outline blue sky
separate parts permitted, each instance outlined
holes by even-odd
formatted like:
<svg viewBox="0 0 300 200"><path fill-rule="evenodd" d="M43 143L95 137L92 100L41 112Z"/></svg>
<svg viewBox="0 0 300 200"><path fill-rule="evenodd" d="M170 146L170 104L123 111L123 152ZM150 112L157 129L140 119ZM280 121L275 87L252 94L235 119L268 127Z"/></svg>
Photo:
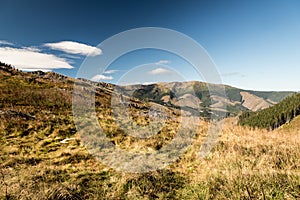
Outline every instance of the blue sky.
<svg viewBox="0 0 300 200"><path fill-rule="evenodd" d="M105 56L105 51L96 46L113 35L130 29L142 27L161 27L178 31L196 40L208 53L216 65L224 83L246 89L265 90L290 90L299 91L300 85L299 77L300 71L300 1L280 1L276 0L270 1L156 1L65 1L53 0L49 1L27 0L0 0L0 61L8 62L21 69L30 70L39 69L55 71L66 75L75 77L79 68L87 55L94 56ZM150 49L133 52L122 56L114 62L109 67L103 74L95 74L95 79L115 83L121 83L123 79L129 82L146 82L184 80L204 80L195 74L191 65L181 58L171 53ZM142 72L147 75L147 80L139 78ZM177 73L170 74L172 70Z"/></svg>

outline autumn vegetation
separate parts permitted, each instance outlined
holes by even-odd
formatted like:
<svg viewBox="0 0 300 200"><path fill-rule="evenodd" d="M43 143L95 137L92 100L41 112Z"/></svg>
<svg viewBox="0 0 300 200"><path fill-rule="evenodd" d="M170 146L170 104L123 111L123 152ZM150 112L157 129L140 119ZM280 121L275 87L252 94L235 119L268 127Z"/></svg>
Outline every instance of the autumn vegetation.
<svg viewBox="0 0 300 200"><path fill-rule="evenodd" d="M101 163L87 151L78 134L73 120L72 105L72 91L74 79L50 72L46 73L40 72L24 73L2 64L0 71L0 199L36 199L40 200L93 199L300 199L300 117L290 118L291 122L274 130L261 129L238 125L237 118L227 118L217 141L210 154L200 159L199 154L211 123L202 119L192 144L180 158L170 165L156 171L144 173L126 173L115 170ZM102 87L97 90L95 100L97 116L100 124L109 140L119 147L129 151L150 152L159 148L167 143L175 136L177 124L171 122L157 135L151 139L138 140L123 134L114 121L114 117L108 105L111 97L108 89ZM148 103L135 101L136 107L132 107L133 120L140 124L147 123L149 119L138 114L143 109L148 110ZM295 99L295 104L299 103L299 94L288 98ZM74 138L66 142L61 142L69 138Z"/></svg>

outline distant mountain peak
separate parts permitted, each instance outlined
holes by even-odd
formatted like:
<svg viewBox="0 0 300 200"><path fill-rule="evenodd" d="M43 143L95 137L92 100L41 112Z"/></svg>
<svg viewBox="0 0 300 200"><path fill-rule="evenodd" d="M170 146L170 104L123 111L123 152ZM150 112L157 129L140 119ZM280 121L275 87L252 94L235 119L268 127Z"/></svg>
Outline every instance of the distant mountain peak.
<svg viewBox="0 0 300 200"><path fill-rule="evenodd" d="M190 114L191 115L199 115L206 118L212 115L235 116L242 112L247 110L252 111L258 111L274 105L294 93L292 92L267 92L244 90L226 85L214 84L196 81L182 82L163 82L146 85L134 85L120 86L108 83L100 82L96 82L80 78L79 80L88 84L92 85L100 91L111 93L113 93L115 89L120 94L139 101L142 102L151 102L165 106L174 109L181 109ZM45 72L41 71L23 72L16 69L13 66L0 62L0 71L5 74L13 76L18 75L17 78L30 82L42 84L49 84L56 87L67 88L71 90L76 79L65 76L55 72ZM226 94L221 94L218 90L224 88Z"/></svg>

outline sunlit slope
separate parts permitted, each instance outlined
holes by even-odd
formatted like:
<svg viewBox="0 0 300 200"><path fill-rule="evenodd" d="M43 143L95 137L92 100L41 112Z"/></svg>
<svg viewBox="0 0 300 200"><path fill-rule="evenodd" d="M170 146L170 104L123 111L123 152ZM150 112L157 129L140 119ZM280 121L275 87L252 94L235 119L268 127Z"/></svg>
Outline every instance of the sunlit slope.
<svg viewBox="0 0 300 200"><path fill-rule="evenodd" d="M290 123L288 123L283 125L278 129L281 131L297 132L300 132L300 116L295 117Z"/></svg>
<svg viewBox="0 0 300 200"><path fill-rule="evenodd" d="M114 169L102 163L87 151L74 125L71 104L73 79L53 73L22 73L7 67L6 70L0 70L0 173L0 199L34 199L39 200L88 199L206 199L300 199L300 133L297 129L299 122L298 117L290 123L290 127L284 127L274 131L270 131L237 126L235 119L226 119L222 131L218 135L216 143L211 152L203 158L198 157L210 126L208 121L201 120L196 134L192 143L184 154L173 163L160 170L144 173L125 173ZM84 81L81 84L93 84L98 85L95 101L99 123L107 137L115 146L129 152L141 152L152 153L167 145L178 133L176 129L179 123L175 120L166 123L163 128L150 138L142 139L129 136L115 122L115 118L110 107L113 85L109 84ZM164 107L151 102L149 103L131 99L130 104L130 114L137 124L142 125L148 124L150 120L145 114L154 106ZM165 106L165 109L178 116L172 108ZM185 95L188 99L195 100L189 95Z"/></svg>
<svg viewBox="0 0 300 200"><path fill-rule="evenodd" d="M216 112L221 112L226 113L226 115L234 116L245 110L256 111L264 109L274 105L293 93L294 92L266 92L246 90L241 89L225 85L211 84L195 81L188 82L182 82L160 83L145 85L132 85L123 87L123 92L129 94L138 99L146 101L153 101L165 105L176 107L181 106L181 108L187 110L193 114L193 110L201 110L200 116L208 117L212 114L219 114Z"/></svg>
<svg viewBox="0 0 300 200"><path fill-rule="evenodd" d="M300 115L300 93L298 93L288 97L279 103L275 105L272 107L264 109L260 111L254 112L244 112L239 118L239 124L254 127L272 129L278 128L284 124L289 122L299 115Z"/></svg>

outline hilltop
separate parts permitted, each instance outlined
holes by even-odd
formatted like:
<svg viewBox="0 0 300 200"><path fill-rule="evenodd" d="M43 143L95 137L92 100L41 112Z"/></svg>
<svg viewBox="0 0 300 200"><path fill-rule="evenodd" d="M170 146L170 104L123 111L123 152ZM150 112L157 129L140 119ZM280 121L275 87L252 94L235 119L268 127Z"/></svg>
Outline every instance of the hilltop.
<svg viewBox="0 0 300 200"><path fill-rule="evenodd" d="M161 83L145 85L140 85L118 86L117 90L126 95L131 96L142 101L153 102L166 106L175 108L179 107L184 110L190 115L196 114L205 117L209 117L212 115L217 115L222 112L224 116L235 116L242 111L258 111L273 106L295 92L269 92L246 90L233 87L226 85L208 84L203 82L193 81L190 82L181 82ZM224 94L221 93L224 88Z"/></svg>

